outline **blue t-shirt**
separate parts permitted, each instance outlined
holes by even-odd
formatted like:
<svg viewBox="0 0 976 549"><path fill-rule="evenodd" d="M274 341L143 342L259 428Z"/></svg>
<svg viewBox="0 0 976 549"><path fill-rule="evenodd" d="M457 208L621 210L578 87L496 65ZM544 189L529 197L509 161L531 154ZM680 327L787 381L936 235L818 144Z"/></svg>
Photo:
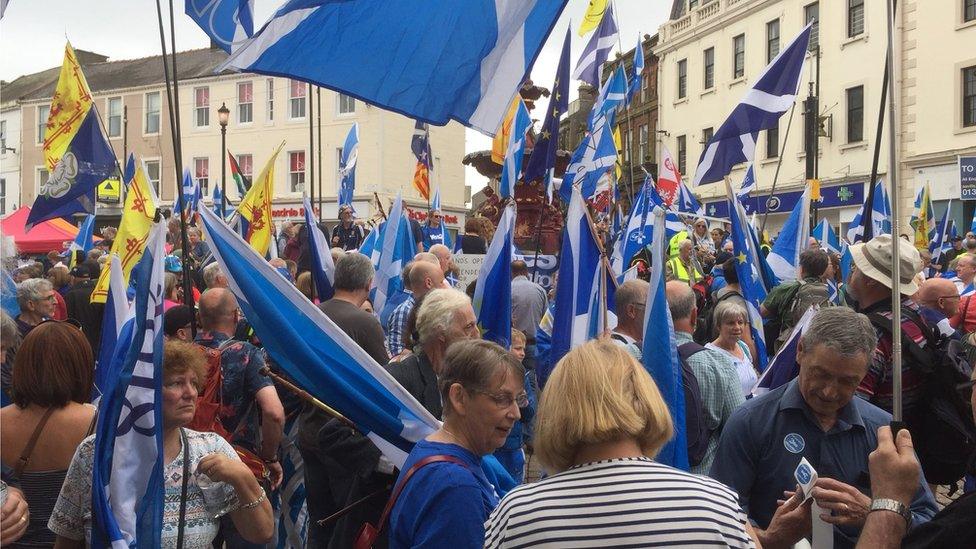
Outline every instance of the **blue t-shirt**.
<svg viewBox="0 0 976 549"><path fill-rule="evenodd" d="M449 462L440 462L427 465L417 470L402 491L391 513L389 536L390 549L420 547L457 549L471 547L482 547L484 543L484 524L490 513L498 504L499 498L483 472L480 457L457 445L423 440L415 445L401 471L406 472L419 460L432 455L449 455L462 461L464 466Z"/></svg>

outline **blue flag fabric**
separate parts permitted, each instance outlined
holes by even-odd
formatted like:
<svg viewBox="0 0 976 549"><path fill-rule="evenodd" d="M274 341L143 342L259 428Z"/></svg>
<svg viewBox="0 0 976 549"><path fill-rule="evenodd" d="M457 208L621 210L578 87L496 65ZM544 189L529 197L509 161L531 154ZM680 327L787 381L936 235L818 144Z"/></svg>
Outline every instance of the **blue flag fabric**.
<svg viewBox="0 0 976 549"><path fill-rule="evenodd" d="M318 227L313 215L313 210L308 197L304 197L305 222L309 240L309 249L312 261L312 279L315 285L316 295L321 302L331 299L334 294L335 266L330 249L326 241L326 237Z"/></svg>
<svg viewBox="0 0 976 549"><path fill-rule="evenodd" d="M788 339L776 354L758 380L756 385L752 391L752 396L757 396L773 390L788 383L799 375L799 366L796 360L799 341L815 315L816 311L812 306L803 315L794 327Z"/></svg>
<svg viewBox="0 0 976 549"><path fill-rule="evenodd" d="M277 549L304 549L307 545L307 534L309 518L306 503L306 490L304 480L304 463L297 445L298 431L302 424L297 414L286 420L281 447L280 461L283 473L280 488L270 495L276 518L276 533Z"/></svg>
<svg viewBox="0 0 976 549"><path fill-rule="evenodd" d="M974 214L971 223L970 232L972 232L976 235L976 210L974 210Z"/></svg>
<svg viewBox="0 0 976 549"><path fill-rule="evenodd" d="M617 42L618 29L613 12L613 4L608 4L600 23L584 49L573 74L574 78L588 83L595 88L599 88L602 66L607 59L612 48Z"/></svg>
<svg viewBox="0 0 976 549"><path fill-rule="evenodd" d="M346 94L383 108L439 126L453 120L493 136L568 0L525 0L518 2L502 0L430 0L418 3L395 0L288 0L253 38L235 50L217 72L227 69L294 78Z"/></svg>
<svg viewBox="0 0 976 549"><path fill-rule="evenodd" d="M841 254L841 248L839 239L827 219L823 219L812 232L812 236L818 240L822 248L833 253Z"/></svg>
<svg viewBox="0 0 976 549"><path fill-rule="evenodd" d="M847 235L848 242L852 244L864 240L865 230L865 224L870 222L871 226L868 233L874 236L881 234L891 234L891 209L889 197L883 180L879 180L874 186L873 191L869 193L871 204L871 215L866 217L865 213L868 203L867 199L850 223Z"/></svg>
<svg viewBox="0 0 976 549"><path fill-rule="evenodd" d="M110 259L110 279L107 298L103 313L102 329L95 372L95 381L96 389L100 395L106 394L110 388L109 384L112 380L110 376L113 354L122 332L123 326L128 317L129 305L127 290L119 257L113 253Z"/></svg>
<svg viewBox="0 0 976 549"><path fill-rule="evenodd" d="M615 117L618 107L624 105L627 98L627 78L623 66L619 65L604 84L588 118L588 125L591 131L604 121L612 129L615 125Z"/></svg>
<svg viewBox="0 0 976 549"><path fill-rule="evenodd" d="M568 110L570 35L570 30L568 27L564 41L550 100L549 106L546 112L541 132L538 136L524 170L523 181L532 181L542 178L550 201L552 197L552 180L554 173L561 115Z"/></svg>
<svg viewBox="0 0 976 549"><path fill-rule="evenodd" d="M678 196L674 202L673 206L679 212L691 215L704 215L704 209L695 196L682 180L679 184Z"/></svg>
<svg viewBox="0 0 976 549"><path fill-rule="evenodd" d="M229 53L253 35L253 28L254 0L185 0L185 11L210 38L214 44Z"/></svg>
<svg viewBox="0 0 976 549"><path fill-rule="evenodd" d="M166 227L161 221L152 227L143 256L134 268L131 275L136 289L136 298L115 347L107 372L108 385L99 402L95 441L92 486L92 547L159 547L162 528L164 488L162 434L162 366L164 250Z"/></svg>
<svg viewBox="0 0 976 549"><path fill-rule="evenodd" d="M942 253L951 247L951 218L949 217L952 201L950 200L937 227L935 239L929 243L928 249L931 254L931 263L939 263ZM934 268L927 268L928 277L933 277L938 273Z"/></svg>
<svg viewBox="0 0 976 549"><path fill-rule="evenodd" d="M756 187L757 185L755 177L753 164L750 162L749 166L747 169L737 195L741 201L745 200Z"/></svg>
<svg viewBox="0 0 976 549"><path fill-rule="evenodd" d="M571 190L574 186L578 186L584 199L590 199L597 193L599 181L616 165L617 152L611 127L605 121L593 131L588 133L573 154L564 176L560 190L560 198L567 203L571 201Z"/></svg>
<svg viewBox="0 0 976 549"><path fill-rule="evenodd" d="M766 259L776 277L782 282L797 280L799 264L799 256L809 245L809 220L810 190L806 189L795 206L779 234L772 249Z"/></svg>
<svg viewBox="0 0 976 549"><path fill-rule="evenodd" d="M478 273L473 305L483 339L495 342L507 349L511 346L512 316L511 265L513 255L516 209L514 201L510 201L503 211L491 243Z"/></svg>
<svg viewBox="0 0 976 549"><path fill-rule="evenodd" d="M27 231L40 222L81 212L91 214L95 212L96 187L106 179L116 176L116 159L99 126L97 109L92 107L88 112L61 159L46 183L41 186L28 217L25 227Z"/></svg>
<svg viewBox="0 0 976 549"><path fill-rule="evenodd" d="M812 24L806 26L792 42L777 55L756 79L753 86L715 133L703 150L695 174L695 186L722 180L737 164L753 161L756 141L759 132L776 126L780 118L793 104L797 95Z"/></svg>
<svg viewBox="0 0 976 549"><path fill-rule="evenodd" d="M373 304L376 311L383 311L388 298L403 290L403 286L401 272L403 265L412 259L416 252L416 248L409 222L404 214L402 197L399 193L391 209L388 219L384 226L381 239L377 238L376 247L379 251L376 274L374 278Z"/></svg>
<svg viewBox="0 0 976 549"><path fill-rule="evenodd" d="M5 269L0 269L3 273L0 276L0 308L13 318L16 318L21 312L19 304L16 297L17 293L16 284L9 272Z"/></svg>
<svg viewBox="0 0 976 549"><path fill-rule="evenodd" d="M655 204L651 200L648 195L653 191L653 185L648 175L640 190L635 196L624 228L620 237L617 241L611 260L615 272L620 275L626 271L632 258L652 242L653 232L653 222L649 223L649 213Z"/></svg>
<svg viewBox="0 0 976 549"><path fill-rule="evenodd" d="M355 170L358 157L359 133L358 122L353 124L348 133L342 149L340 164L340 174L341 178L338 201L340 205L351 205L352 203L355 190Z"/></svg>
<svg viewBox="0 0 976 549"><path fill-rule="evenodd" d="M220 189L220 186L216 185L215 184L213 192L213 211L219 215L222 219L226 219L226 208L225 199Z"/></svg>
<svg viewBox="0 0 976 549"><path fill-rule="evenodd" d="M633 101L633 99L641 89L643 77L643 72L645 65L642 40L639 34L634 56L633 67L633 73L628 88L628 103Z"/></svg>
<svg viewBox="0 0 976 549"><path fill-rule="evenodd" d="M523 160L526 141L526 133L532 124L529 113L523 101L519 101L515 116L511 126L511 133L508 143L502 169L502 174L499 186L499 199L504 200L513 196L514 186L518 181Z"/></svg>
<svg viewBox="0 0 976 549"><path fill-rule="evenodd" d="M651 246L652 266L644 319L644 332L642 346L642 363L657 385L672 417L675 434L661 450L655 460L661 463L687 471L689 463L685 425L685 408L682 367L677 355L673 324L666 297L666 280L664 275L666 251L666 238L664 233L665 211L658 206L653 212L654 236Z"/></svg>
<svg viewBox="0 0 976 549"><path fill-rule="evenodd" d="M182 185L183 201L183 211L189 220L198 211L199 203L202 196L200 187L198 183L192 176L189 168L185 168L184 171Z"/></svg>
<svg viewBox="0 0 976 549"><path fill-rule="evenodd" d="M93 234L95 222L95 214L88 214L79 228L79 231L74 240L69 247L68 251L69 257L69 261L72 266L76 263L76 251L85 254L93 248Z"/></svg>
<svg viewBox="0 0 976 549"><path fill-rule="evenodd" d="M768 360L760 307L767 294L767 289L763 282L761 257L755 236L751 230L742 204L727 183L727 194L731 202L730 215L731 234L733 245L733 256L736 260L736 269L742 294L747 306L751 334L756 347L760 371L764 371Z"/></svg>

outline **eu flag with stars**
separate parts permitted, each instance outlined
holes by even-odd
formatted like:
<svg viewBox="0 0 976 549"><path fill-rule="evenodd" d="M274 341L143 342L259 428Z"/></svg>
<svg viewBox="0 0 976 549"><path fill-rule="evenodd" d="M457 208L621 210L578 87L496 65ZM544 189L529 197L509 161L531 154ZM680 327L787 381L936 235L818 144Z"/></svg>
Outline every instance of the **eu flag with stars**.
<svg viewBox="0 0 976 549"><path fill-rule="evenodd" d="M537 139L523 172L523 181L527 182L543 178L547 193L551 199L551 188L558 146L559 126L560 117L568 108L570 32L567 28L551 97L540 136Z"/></svg>

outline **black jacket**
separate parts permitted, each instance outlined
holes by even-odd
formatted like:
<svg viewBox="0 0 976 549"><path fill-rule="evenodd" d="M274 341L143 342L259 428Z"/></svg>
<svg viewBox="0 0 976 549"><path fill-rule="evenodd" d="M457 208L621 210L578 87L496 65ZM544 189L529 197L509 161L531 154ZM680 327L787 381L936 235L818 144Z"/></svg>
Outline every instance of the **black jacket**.
<svg viewBox="0 0 976 549"><path fill-rule="evenodd" d="M394 378L436 418L440 421L443 411L442 404L436 376L427 356L422 352L418 354L413 354L399 362L392 362L386 365L386 368Z"/></svg>

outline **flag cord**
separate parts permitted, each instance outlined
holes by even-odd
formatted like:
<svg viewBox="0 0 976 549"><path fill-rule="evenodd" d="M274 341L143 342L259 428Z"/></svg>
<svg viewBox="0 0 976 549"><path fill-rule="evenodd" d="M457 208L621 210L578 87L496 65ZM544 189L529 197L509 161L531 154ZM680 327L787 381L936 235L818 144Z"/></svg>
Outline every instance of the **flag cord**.
<svg viewBox="0 0 976 549"><path fill-rule="evenodd" d="M769 195L770 198L774 196L783 159L785 147L790 131L796 104L795 100L790 111L790 116L788 120L787 128L780 147L778 156L776 169L774 174L774 178ZM760 239L762 238L761 235L765 233L766 222L769 214L769 208L767 207L764 212L760 230Z"/></svg>

